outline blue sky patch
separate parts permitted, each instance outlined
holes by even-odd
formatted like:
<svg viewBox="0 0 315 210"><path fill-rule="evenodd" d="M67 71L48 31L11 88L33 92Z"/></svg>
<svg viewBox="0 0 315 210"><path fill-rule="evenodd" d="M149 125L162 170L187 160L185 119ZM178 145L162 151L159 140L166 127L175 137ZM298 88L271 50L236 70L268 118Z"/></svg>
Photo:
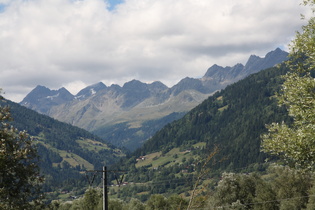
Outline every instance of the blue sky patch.
<svg viewBox="0 0 315 210"><path fill-rule="evenodd" d="M122 3L125 1L123 0L108 0L108 1L110 5L108 9L111 11L114 10L117 5Z"/></svg>
<svg viewBox="0 0 315 210"><path fill-rule="evenodd" d="M0 13L4 11L6 7L6 5L5 4L1 4L0 2Z"/></svg>

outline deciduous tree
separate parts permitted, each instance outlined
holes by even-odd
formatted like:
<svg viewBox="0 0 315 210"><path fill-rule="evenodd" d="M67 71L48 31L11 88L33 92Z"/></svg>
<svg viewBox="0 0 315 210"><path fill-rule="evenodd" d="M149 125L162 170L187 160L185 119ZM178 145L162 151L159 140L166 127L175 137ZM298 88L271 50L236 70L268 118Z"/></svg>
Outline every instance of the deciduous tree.
<svg viewBox="0 0 315 210"><path fill-rule="evenodd" d="M293 119L294 121L291 126L284 123L273 123L267 126L269 132L262 136L262 149L264 152L279 156L293 166L299 168L314 169L315 163L315 81L314 77L315 61L315 17L311 17L308 22L308 24L302 27L302 32L297 32L295 40L291 43L290 61L286 63L290 67L290 72L284 76L285 81L284 82L280 93L276 95L280 105L283 105L287 107L289 114ZM312 6L314 10L314 0L306 0L302 3Z"/></svg>
<svg viewBox="0 0 315 210"><path fill-rule="evenodd" d="M39 173L39 170L37 162L37 152L32 140L25 131L19 131L10 124L11 119L9 107L0 106L0 209L35 209L35 205L39 204L41 199L40 186L42 179ZM0 100L4 100L1 96Z"/></svg>

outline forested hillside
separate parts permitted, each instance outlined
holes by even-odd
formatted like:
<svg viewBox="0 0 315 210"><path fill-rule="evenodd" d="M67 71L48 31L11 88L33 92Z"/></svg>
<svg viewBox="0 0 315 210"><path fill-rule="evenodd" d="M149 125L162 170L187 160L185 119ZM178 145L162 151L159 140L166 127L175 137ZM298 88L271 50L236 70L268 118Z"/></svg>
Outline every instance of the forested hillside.
<svg viewBox="0 0 315 210"><path fill-rule="evenodd" d="M64 123L58 121L17 104L9 101L1 101L0 106L9 106L10 108L13 119L12 124L19 130L26 130L29 135L33 137L38 151L39 156L41 173L44 175L45 179L44 191L53 191L57 190L70 191L76 189L80 190L80 188L88 186L88 182L84 176L84 170L101 169L103 165L108 165L112 164L124 155L122 151L118 149L96 136L80 128Z"/></svg>
<svg viewBox="0 0 315 210"><path fill-rule="evenodd" d="M279 122L284 121L290 123L291 121L285 108L277 106L276 101L273 96L279 89L282 82L281 76L288 72L284 65L280 66L268 69L252 75L216 93L198 106L188 113L181 119L169 124L158 132L139 149L132 154L127 160L122 160L119 164L119 168L123 168L128 171L126 180L130 182L152 182L152 185L136 189L131 187L121 190L118 195L119 197L130 196L130 192L163 193L183 193L188 191L196 178L194 174L202 169L202 164L207 157L216 146L220 149L218 151L209 163L212 172L207 174L208 178L214 174L220 174L220 171L243 171L258 170L262 165L268 156L260 151L261 135L267 131L265 125L274 122ZM143 200L147 197L142 194L139 198ZM156 187L154 183L163 183L168 182L163 185L159 184Z"/></svg>
<svg viewBox="0 0 315 210"><path fill-rule="evenodd" d="M175 147L183 145L191 145L200 142L206 142L209 150L216 145L221 149L218 156L225 157L226 161L220 163L220 167L232 166L234 168L243 167L256 162L261 162L266 158L266 154L260 153L260 135L266 131L265 124L273 122L290 121L285 108L278 107L273 97L275 93L279 88L281 81L280 75L285 74L287 70L283 65L279 68L273 68L262 71L236 83L215 94L191 111L183 118L167 126L160 131L141 148L134 153L135 156L143 155L160 150L168 151Z"/></svg>

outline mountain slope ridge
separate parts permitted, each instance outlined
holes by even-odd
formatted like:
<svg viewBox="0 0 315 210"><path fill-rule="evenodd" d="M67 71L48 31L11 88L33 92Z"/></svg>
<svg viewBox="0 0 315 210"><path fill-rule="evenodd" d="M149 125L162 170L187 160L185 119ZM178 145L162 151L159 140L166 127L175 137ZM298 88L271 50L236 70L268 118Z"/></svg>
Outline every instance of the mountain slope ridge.
<svg viewBox="0 0 315 210"><path fill-rule="evenodd" d="M267 132L265 125L274 122L286 122L289 126L292 121L285 107L279 107L273 95L278 92L283 81L283 76L288 70L284 64L277 67L267 69L251 75L217 92L187 113L181 118L170 123L157 132L138 149L119 162L116 166L117 170L128 170L126 181L135 183L135 186L144 185L150 182L153 186L142 189L129 187L118 195L126 197L134 195L140 195L136 198L143 199L143 194L147 195L159 193L172 194L183 194L192 189L192 183L196 182L196 174L206 171L204 179L208 178L207 184L216 177L220 177L223 172L244 173L264 171L267 165L266 159L275 160L260 150L261 135ZM211 157L208 164L204 166L205 161ZM217 151L213 157L213 151Z"/></svg>
<svg viewBox="0 0 315 210"><path fill-rule="evenodd" d="M34 143L38 149L39 161L41 172L45 177L46 181L44 187L44 191L51 191L58 190L69 187L71 189L79 185L84 188L87 184L87 183L82 182L82 170L89 169L100 168L104 165L110 165L117 161L121 157L125 154L119 149L97 136L92 134L85 130L56 120L48 116L39 113L13 102L8 100L0 101L0 106L9 106L12 118L13 118L12 125L19 130L25 130L34 139Z"/></svg>
<svg viewBox="0 0 315 210"><path fill-rule="evenodd" d="M243 167L258 160L263 162L266 155L260 152L260 135L268 130L264 126L273 122L278 122L285 121L290 123L291 119L288 115L287 110L283 107L278 106L273 96L279 89L282 82L281 75L283 75L288 71L284 65L282 67L268 69L252 75L216 93L187 113L184 117L169 124L159 131L141 147L130 156L136 157L159 151L167 152L175 148L192 145L201 142L206 142L209 152L216 144L220 149L219 156L223 158L225 155L228 163L220 163L226 167L232 163L234 167Z"/></svg>
<svg viewBox="0 0 315 210"><path fill-rule="evenodd" d="M129 81L121 87L118 85L112 85L108 87L101 82L90 86L82 90L70 100L66 100L55 102L57 99L51 101L40 94L36 100L32 97L32 92L24 98L21 104L37 111L48 115L58 120L72 124L88 130L92 132L98 131L99 135L104 138L108 138L108 133L102 133L101 130L116 124L126 123L131 127L137 126L140 127L144 125L146 121L162 118L173 113L187 112L199 104L216 91L220 90L233 83L267 67L271 67L287 59L287 53L278 48L270 52L263 58L251 55L245 66L241 64L237 64L232 67L221 67L217 65L210 67L202 78L198 79L186 77L172 87L169 88L160 82L156 82L149 84L136 80ZM148 133L144 130L145 135L138 140L143 141L154 133ZM124 141L127 139L117 139L114 143ZM92 89L99 86L98 90Z"/></svg>

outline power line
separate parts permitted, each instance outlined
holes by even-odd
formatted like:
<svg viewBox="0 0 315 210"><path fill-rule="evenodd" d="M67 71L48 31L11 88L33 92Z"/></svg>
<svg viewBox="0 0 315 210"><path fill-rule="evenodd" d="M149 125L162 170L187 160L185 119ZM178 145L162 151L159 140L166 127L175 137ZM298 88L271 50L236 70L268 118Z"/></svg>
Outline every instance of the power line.
<svg viewBox="0 0 315 210"><path fill-rule="evenodd" d="M86 173L88 172L92 172L94 173L93 177L92 182L93 183L96 173L100 173L99 172L103 174L103 210L108 210L108 191L107 176L107 172L127 172L125 171L111 170L107 170L107 167L105 166L104 165L103 170L90 170L86 171ZM90 185L90 181L89 179L89 183Z"/></svg>
<svg viewBox="0 0 315 210"><path fill-rule="evenodd" d="M315 194L311 194L313 195L299 196L298 196L290 198L285 198L272 200L268 200L259 202L246 203L242 203L236 204L238 203L224 205L215 207L212 207L216 209L231 207L236 205L243 206L249 206L263 204L278 202L284 201L287 200L291 200L305 198L314 197L315 195ZM174 179L168 179L153 181L150 182L152 183L145 182L147 183L134 183L134 185L148 185L155 186L173 184L177 184L188 183L189 181L194 179L194 176L190 177L186 177ZM103 168L103 170L95 170L85 171L88 172L92 172L96 173L99 172L103 172L103 174L107 172L125 172L127 171L117 170L106 170L106 168ZM107 182L106 183L104 178L104 184L103 189L106 189L106 191L107 191ZM250 167L244 167L240 168L236 168L236 170L239 169L247 169ZM194 208L197 209L208 209L206 208ZM104 195L106 194L107 196L107 192L105 192L104 191ZM107 200L108 203L108 197L106 200ZM104 198L104 202L105 204L105 200ZM116 180L118 180L117 177ZM104 209L106 209L105 206Z"/></svg>
<svg viewBox="0 0 315 210"><path fill-rule="evenodd" d="M170 182L175 182L172 184L186 183L191 182L195 177L195 175L191 176L193 177L187 177L171 179L155 180L157 181L152 180L149 182L131 182L135 185L139 184L144 185L164 185L169 183ZM209 177L211 178L203 178L203 180L216 179L213 177ZM243 167L241 168L235 168L238 169L245 169L250 167ZM176 182L180 180L184 180L180 182ZM228 172L231 173L235 173L236 171L232 172ZM124 171L117 171L120 172L126 172ZM131 185L126 185L129 186Z"/></svg>

